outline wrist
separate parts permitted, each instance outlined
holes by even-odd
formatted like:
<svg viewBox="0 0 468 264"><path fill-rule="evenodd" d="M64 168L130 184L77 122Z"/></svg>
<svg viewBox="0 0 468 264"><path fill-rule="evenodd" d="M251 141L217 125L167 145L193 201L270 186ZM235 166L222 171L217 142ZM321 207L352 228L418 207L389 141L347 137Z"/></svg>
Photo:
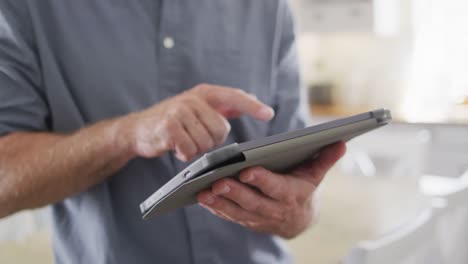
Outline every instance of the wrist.
<svg viewBox="0 0 468 264"><path fill-rule="evenodd" d="M110 120L109 131L109 136L114 153L120 153L123 159L127 161L132 159L137 156L134 146L134 138L128 116L125 116L117 119Z"/></svg>

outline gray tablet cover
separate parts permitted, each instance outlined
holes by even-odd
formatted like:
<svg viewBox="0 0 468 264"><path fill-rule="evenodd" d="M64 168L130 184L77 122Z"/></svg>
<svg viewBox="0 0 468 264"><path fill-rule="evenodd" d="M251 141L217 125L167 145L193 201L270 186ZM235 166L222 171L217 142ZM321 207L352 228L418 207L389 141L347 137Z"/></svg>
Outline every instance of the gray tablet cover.
<svg viewBox="0 0 468 264"><path fill-rule="evenodd" d="M186 182L181 184L171 192L166 194L154 203L149 210L142 211L144 219L164 213L171 210L196 203L196 195L201 191L211 186L213 182L224 177L237 176L241 170L254 166L262 166L270 170L277 172L286 171L310 158L322 148L333 143L340 141L347 141L353 138L369 131L387 124L391 117L389 110L381 109L355 116L338 120L299 130L261 139L243 143L238 146L243 152L245 160L226 165L207 172Z"/></svg>

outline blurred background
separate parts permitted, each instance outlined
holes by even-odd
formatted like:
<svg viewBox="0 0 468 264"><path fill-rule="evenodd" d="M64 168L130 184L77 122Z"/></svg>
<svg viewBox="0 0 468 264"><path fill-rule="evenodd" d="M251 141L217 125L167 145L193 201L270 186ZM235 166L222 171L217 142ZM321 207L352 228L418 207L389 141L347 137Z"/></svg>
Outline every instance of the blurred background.
<svg viewBox="0 0 468 264"><path fill-rule="evenodd" d="M299 54L306 98L313 116L310 125L382 107L392 109L395 122L386 127L352 141L348 146L348 154L329 174L320 189L321 214L316 224L304 234L288 243L298 263L468 263L468 146L468 0L290 0L296 16ZM0 221L0 263L52 263L52 257L46 209L22 212Z"/></svg>

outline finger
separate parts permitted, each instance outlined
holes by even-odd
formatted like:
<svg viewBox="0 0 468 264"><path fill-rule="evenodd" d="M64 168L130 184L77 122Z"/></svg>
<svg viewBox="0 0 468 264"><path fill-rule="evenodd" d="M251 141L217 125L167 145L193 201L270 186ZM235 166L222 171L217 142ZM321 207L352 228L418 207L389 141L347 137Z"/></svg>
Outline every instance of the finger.
<svg viewBox="0 0 468 264"><path fill-rule="evenodd" d="M226 178L228 179L223 179L215 183L212 187L212 191L215 195L224 197L240 206L242 208L250 212L269 218L280 221L284 220L284 216L281 209L281 204L265 196L254 190L250 187L232 179Z"/></svg>
<svg viewBox="0 0 468 264"><path fill-rule="evenodd" d="M212 85L204 85L202 90L202 94L209 104L218 110L222 114L227 117L233 115L237 116L245 114L260 120L266 121L271 120L274 116L274 111L272 108L261 102L253 96L251 96L242 90L220 86Z"/></svg>
<svg viewBox="0 0 468 264"><path fill-rule="evenodd" d="M281 175L274 173L264 168L260 167L253 167L242 171L239 177L240 181L247 184L255 187L259 189L262 193L271 198L275 200L282 201L286 201L289 197L289 193L288 191L289 187L289 183L285 177Z"/></svg>
<svg viewBox="0 0 468 264"><path fill-rule="evenodd" d="M214 140L211 135L192 110L183 112L182 121L183 125L185 129L191 138L195 143L197 147L197 153L199 154L203 153L207 151L215 146Z"/></svg>
<svg viewBox="0 0 468 264"><path fill-rule="evenodd" d="M223 197L217 196L209 191L202 191L197 197L197 199L200 204L216 214L222 215L223 217L228 219L239 223L254 222L260 222L262 221L261 217L250 212L242 208L236 204Z"/></svg>
<svg viewBox="0 0 468 264"><path fill-rule="evenodd" d="M195 108L195 113L198 118L203 124L213 139L216 145L222 144L225 140L230 131L231 127L229 123L225 118L206 103L200 100L195 103L194 110Z"/></svg>
<svg viewBox="0 0 468 264"><path fill-rule="evenodd" d="M302 165L291 173L295 175L311 182L317 187L323 179L326 174L337 161L345 154L346 150L346 146L344 142L338 142L322 149L318 157Z"/></svg>
<svg viewBox="0 0 468 264"><path fill-rule="evenodd" d="M177 158L183 161L188 161L197 154L197 148L196 144L192 139L184 128L182 124L178 122L173 122L175 123L174 127L171 131L170 135L172 144Z"/></svg>

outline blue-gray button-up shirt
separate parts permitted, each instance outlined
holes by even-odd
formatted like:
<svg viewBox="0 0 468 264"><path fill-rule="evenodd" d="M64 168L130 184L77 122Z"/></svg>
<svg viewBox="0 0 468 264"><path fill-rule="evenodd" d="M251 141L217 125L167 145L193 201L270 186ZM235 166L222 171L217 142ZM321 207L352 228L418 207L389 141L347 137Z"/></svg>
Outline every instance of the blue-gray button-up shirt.
<svg viewBox="0 0 468 264"><path fill-rule="evenodd" d="M201 83L208 83L241 88L257 96L276 110L276 117L272 122L264 123L246 117L230 120L232 129L227 143L240 142L281 132L303 126L297 115L299 91L299 78L292 19L286 0L24 0L0 0L0 134L23 131L71 132L98 121L123 115L146 108ZM171 153L155 159L136 159L104 182L52 206L54 256L57 263L193 263L197 264L220 263L288 263L292 260L279 239L272 235L253 232L238 225L220 219L197 205L175 211L148 221L142 221L137 205L188 164L177 161Z"/></svg>

